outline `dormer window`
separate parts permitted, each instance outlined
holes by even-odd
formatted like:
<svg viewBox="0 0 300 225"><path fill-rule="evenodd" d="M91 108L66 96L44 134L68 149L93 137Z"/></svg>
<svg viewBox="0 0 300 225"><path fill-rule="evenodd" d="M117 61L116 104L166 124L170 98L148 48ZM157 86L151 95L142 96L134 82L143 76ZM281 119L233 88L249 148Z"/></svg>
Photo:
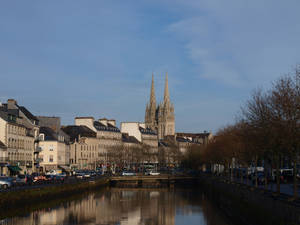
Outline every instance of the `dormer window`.
<svg viewBox="0 0 300 225"><path fill-rule="evenodd" d="M39 133L39 139L40 141L44 141L45 140L45 136L42 132L40 135Z"/></svg>

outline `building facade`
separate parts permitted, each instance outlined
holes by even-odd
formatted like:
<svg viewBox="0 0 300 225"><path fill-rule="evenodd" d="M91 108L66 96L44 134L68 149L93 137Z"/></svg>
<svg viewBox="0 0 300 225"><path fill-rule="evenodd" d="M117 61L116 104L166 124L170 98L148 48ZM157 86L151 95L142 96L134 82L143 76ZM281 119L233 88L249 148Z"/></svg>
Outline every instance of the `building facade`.
<svg viewBox="0 0 300 225"><path fill-rule="evenodd" d="M145 158L145 162L152 163L157 163L158 161L157 159L158 155L158 137L157 133L153 130L149 128L146 128L145 124L144 123L134 122L122 122L121 125L121 130L122 134L126 134L130 137L134 137L139 143L140 147L144 153L145 154L147 155L147 158Z"/></svg>
<svg viewBox="0 0 300 225"><path fill-rule="evenodd" d="M5 171L2 165L2 173L6 172L4 173L7 175L12 175L18 173L31 173L35 170L34 163L34 157L35 153L38 149L38 146L36 145L36 141L38 137L39 130L38 123L38 119L34 116L24 107L18 105L14 99L9 99L6 104L0 104L0 140L6 148L5 153L2 151L4 159L7 159L6 163L8 170Z"/></svg>
<svg viewBox="0 0 300 225"><path fill-rule="evenodd" d="M99 141L99 153L101 156L101 161L105 164L107 164L107 156L111 150L115 150L113 149L118 148L122 145L122 135L120 131L117 127L116 125L116 121L112 119L108 120L109 119L104 118L97 120L96 120L92 117L76 117L75 120L75 125L80 126L86 126L93 131L96 132L96 136Z"/></svg>
<svg viewBox="0 0 300 225"><path fill-rule="evenodd" d="M8 173L7 168L8 159L7 152L7 147L4 143L0 141L0 176L1 176Z"/></svg>
<svg viewBox="0 0 300 225"><path fill-rule="evenodd" d="M95 132L86 126L78 126L70 126L62 127L63 131L70 136L70 165L72 169L95 169L104 163L105 157L103 159L103 152L100 147L100 141L97 137Z"/></svg>
<svg viewBox="0 0 300 225"><path fill-rule="evenodd" d="M70 164L70 149L69 140L65 139L66 135L61 135L61 132L56 132L50 128L48 127L40 127L39 144L41 151L39 155L40 161L40 167L44 172L52 170L64 168L69 166Z"/></svg>
<svg viewBox="0 0 300 225"><path fill-rule="evenodd" d="M206 132L206 131L202 133L176 133L176 141L179 148L180 152L185 153L190 146L195 145L206 145L210 142L213 137L213 134L210 132Z"/></svg>
<svg viewBox="0 0 300 225"><path fill-rule="evenodd" d="M154 78L152 74L152 81L150 95L150 100L146 106L145 115L145 122L146 128L149 128L157 132L158 136L159 139L163 139L166 136L174 136L175 134L175 121L174 106L172 102L171 104L168 85L168 75L166 74L165 82L164 99L159 105L156 105L156 101L154 85Z"/></svg>

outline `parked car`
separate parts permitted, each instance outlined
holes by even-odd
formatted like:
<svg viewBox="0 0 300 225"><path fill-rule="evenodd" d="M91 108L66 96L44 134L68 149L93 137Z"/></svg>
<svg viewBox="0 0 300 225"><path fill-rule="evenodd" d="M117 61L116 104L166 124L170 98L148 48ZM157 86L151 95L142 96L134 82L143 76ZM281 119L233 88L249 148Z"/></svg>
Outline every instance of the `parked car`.
<svg viewBox="0 0 300 225"><path fill-rule="evenodd" d="M33 173L32 176L33 183L39 183L47 180L45 176L41 174L37 173Z"/></svg>
<svg viewBox="0 0 300 225"><path fill-rule="evenodd" d="M135 172L127 171L123 171L122 174L122 176L134 176L137 174Z"/></svg>
<svg viewBox="0 0 300 225"><path fill-rule="evenodd" d="M281 172L281 180L285 183L292 182L293 180L293 170L291 169L283 169Z"/></svg>
<svg viewBox="0 0 300 225"><path fill-rule="evenodd" d="M150 170L150 175L153 175L156 176L161 174L159 172L151 171Z"/></svg>
<svg viewBox="0 0 300 225"><path fill-rule="evenodd" d="M0 177L0 188L3 189L7 189L13 186L13 179L9 177Z"/></svg>
<svg viewBox="0 0 300 225"><path fill-rule="evenodd" d="M17 177L13 179L14 185L19 186L23 186L27 184L28 176L26 175L21 174L17 175Z"/></svg>
<svg viewBox="0 0 300 225"><path fill-rule="evenodd" d="M252 183L255 184L255 181L257 177L257 180L257 181L259 185L263 185L264 184L266 179L265 176L264 172L257 172L257 176L256 176L255 172L251 177Z"/></svg>
<svg viewBox="0 0 300 225"><path fill-rule="evenodd" d="M76 176L75 174L76 178L83 179L85 174L81 172L76 172Z"/></svg>
<svg viewBox="0 0 300 225"><path fill-rule="evenodd" d="M56 175L55 178L56 181L60 182L64 182L66 178L66 176L60 175Z"/></svg>

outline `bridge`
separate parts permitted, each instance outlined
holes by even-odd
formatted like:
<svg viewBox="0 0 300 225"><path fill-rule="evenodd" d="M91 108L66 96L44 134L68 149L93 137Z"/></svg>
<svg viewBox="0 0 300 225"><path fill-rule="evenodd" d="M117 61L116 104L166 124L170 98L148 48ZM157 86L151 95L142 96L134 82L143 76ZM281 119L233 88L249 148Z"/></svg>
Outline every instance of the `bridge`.
<svg viewBox="0 0 300 225"><path fill-rule="evenodd" d="M159 175L151 175L149 176L114 176L109 178L110 184L111 186L116 187L174 187L175 184L182 184L193 183L197 181L197 177L187 176L181 176Z"/></svg>

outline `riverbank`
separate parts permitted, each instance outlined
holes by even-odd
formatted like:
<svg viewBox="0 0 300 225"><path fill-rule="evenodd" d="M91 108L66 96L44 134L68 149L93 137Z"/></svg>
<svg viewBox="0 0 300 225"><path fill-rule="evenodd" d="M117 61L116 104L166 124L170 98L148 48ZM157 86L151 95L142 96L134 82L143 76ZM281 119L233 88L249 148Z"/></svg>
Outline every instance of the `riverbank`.
<svg viewBox="0 0 300 225"><path fill-rule="evenodd" d="M77 183L67 184L63 184L56 186L48 186L30 189L21 190L4 192L0 193L0 211L6 214L9 210L13 210L17 208L29 208L34 205L41 205L45 202L52 201L58 199L65 198L77 195L89 191L106 187L110 184L107 178L100 178L94 180L78 181ZM1 218L1 212L0 215Z"/></svg>
<svg viewBox="0 0 300 225"><path fill-rule="evenodd" d="M203 175L199 179L199 184L208 195L217 205L225 213L238 224L249 225L291 225L300 224L300 206L297 201L292 201L284 195L276 195L272 192L247 186L247 185L230 182L218 177Z"/></svg>

